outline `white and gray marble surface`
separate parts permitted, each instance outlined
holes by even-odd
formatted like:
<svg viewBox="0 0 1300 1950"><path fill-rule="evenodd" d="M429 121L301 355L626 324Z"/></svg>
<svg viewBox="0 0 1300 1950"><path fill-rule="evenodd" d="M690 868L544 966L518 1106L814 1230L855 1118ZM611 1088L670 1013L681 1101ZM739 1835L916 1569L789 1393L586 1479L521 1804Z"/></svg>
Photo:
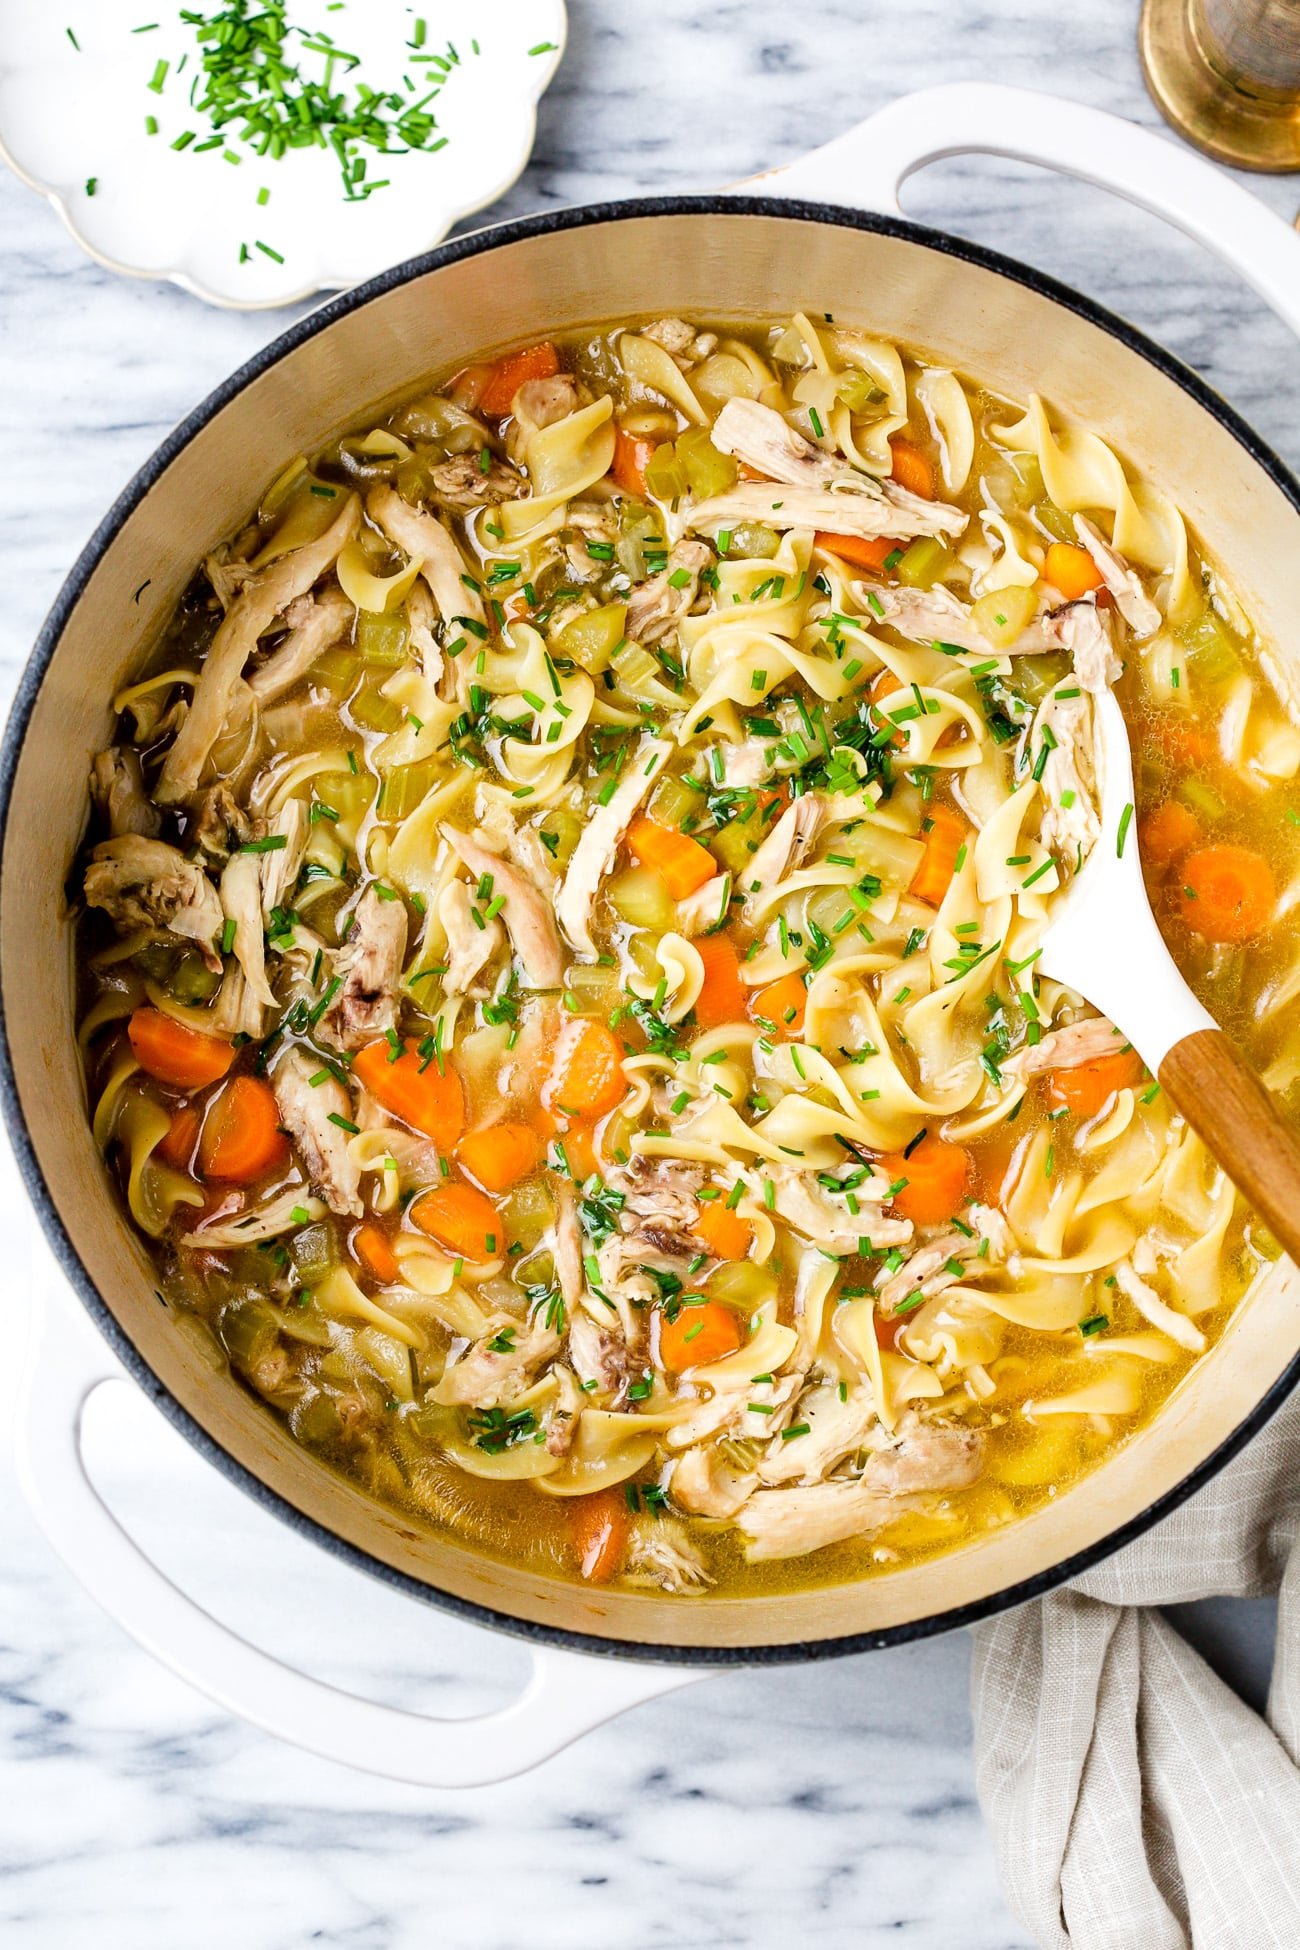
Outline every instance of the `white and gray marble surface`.
<svg viewBox="0 0 1300 1950"><path fill-rule="evenodd" d="M823 1945L909 1943L930 1950L1017 1950L1027 1941L1003 1907L973 1795L963 1638L803 1669L731 1674L628 1715L517 1784L455 1795L394 1787L300 1755L234 1721L164 1672L102 1616L53 1556L21 1506L7 1456L0 1457L0 1939L25 1950L286 1950L309 1943L378 1950L436 1943L484 1950ZM1159 126L1141 86L1134 44L1137 0L805 0L801 3L573 0L570 50L542 110L534 162L492 217L590 199L719 185L794 156L912 86L977 77L1047 88ZM45 204L0 171L0 680L6 697L59 582L103 509L177 418L287 320L211 312L170 287L120 280L82 257ZM505 1697L519 1653L344 1571L222 1484L138 1398L98 1403L87 1442L100 1481L167 1570L239 1630L322 1676L390 1702L455 1713ZM1194 246L1105 194L1006 164L948 162L908 187L908 213L994 244L1058 275L1131 317L1202 371L1294 465L1300 462L1300 388L1292 340L1254 298ZM1188 1626L1256 1696L1270 1628L1265 1607L1196 1608ZM1288 217L1300 199L1294 180L1251 185ZM11 1269L17 1219L3 1225Z"/></svg>

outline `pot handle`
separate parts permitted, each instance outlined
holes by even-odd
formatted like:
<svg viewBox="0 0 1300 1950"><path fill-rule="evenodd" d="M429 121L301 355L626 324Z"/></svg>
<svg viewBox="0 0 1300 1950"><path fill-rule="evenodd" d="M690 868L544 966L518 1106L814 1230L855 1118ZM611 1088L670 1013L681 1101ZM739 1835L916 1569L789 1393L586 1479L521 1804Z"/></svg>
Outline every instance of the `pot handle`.
<svg viewBox="0 0 1300 1950"><path fill-rule="evenodd" d="M1300 238L1284 220L1218 167L1171 140L1107 112L1039 92L997 84L966 82L935 86L903 96L834 140L757 182L768 193L901 215L897 194L909 176L930 163L959 154L984 153L1041 165L1110 190L1168 221L1230 265L1293 330L1300 335Z"/></svg>
<svg viewBox="0 0 1300 1950"><path fill-rule="evenodd" d="M395 1781L436 1788L474 1787L517 1777L628 1708L707 1676L702 1670L581 1655L541 1645L529 1645L533 1671L522 1693L504 1708L468 1719L437 1719L368 1701L304 1674L250 1644L177 1589L121 1526L88 1477L80 1443L84 1405L100 1386L129 1380L108 1349L64 1296L38 1242L35 1323L16 1418L16 1451L19 1479L32 1511L53 1547L102 1608L145 1650L222 1707L302 1749Z"/></svg>

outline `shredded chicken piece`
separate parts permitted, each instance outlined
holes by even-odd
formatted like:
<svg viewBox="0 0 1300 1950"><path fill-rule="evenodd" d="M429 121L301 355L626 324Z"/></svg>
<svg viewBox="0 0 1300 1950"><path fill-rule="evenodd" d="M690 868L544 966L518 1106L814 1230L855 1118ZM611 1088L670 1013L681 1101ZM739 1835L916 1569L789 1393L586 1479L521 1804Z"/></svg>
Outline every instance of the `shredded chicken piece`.
<svg viewBox="0 0 1300 1950"><path fill-rule="evenodd" d="M407 916L400 898L383 899L373 884L365 890L353 913L351 931L335 958L334 973L343 983L319 1023L319 1033L344 1050L356 1049L395 1028L399 1008L398 987L407 941Z"/></svg>
<svg viewBox="0 0 1300 1950"><path fill-rule="evenodd" d="M599 887L612 866L619 842L672 748L669 742L646 735L626 762L620 781L607 804L595 808L575 848L556 902L556 913L565 937L580 953L594 960L598 952L590 932L593 907Z"/></svg>
<svg viewBox="0 0 1300 1950"><path fill-rule="evenodd" d="M1050 612L1043 620L1043 631L1049 645L1059 645L1070 653L1078 682L1089 694L1098 694L1118 678L1121 666L1115 651L1108 613L1101 612L1092 598L1086 597Z"/></svg>
<svg viewBox="0 0 1300 1950"><path fill-rule="evenodd" d="M749 521L780 530L823 530L870 540L888 537L905 540L920 536L945 536L961 534L969 518L959 509L946 503L925 501L888 482L880 493L802 486L784 487L763 482L741 482L721 495L684 509L685 526L700 532L713 532Z"/></svg>
<svg viewBox="0 0 1300 1950"><path fill-rule="evenodd" d="M486 875L491 875L493 901L502 900L501 915L529 985L539 989L557 988L563 980L564 960L552 913L540 890L526 874L476 838L444 824L441 835L477 880Z"/></svg>
<svg viewBox="0 0 1300 1950"><path fill-rule="evenodd" d="M271 1076L280 1122L291 1136L309 1180L332 1211L341 1215L360 1216L362 1211L359 1168L352 1157L348 1133L331 1119L332 1115L351 1121L352 1103L346 1088L299 1048L291 1047L278 1059Z"/></svg>
<svg viewBox="0 0 1300 1950"><path fill-rule="evenodd" d="M606 1173L606 1186L622 1195L624 1202L618 1218L626 1255L644 1262L671 1265L675 1262L692 1259L707 1249L692 1230L699 1213L697 1194L703 1182L703 1170L694 1164L648 1158L637 1154L626 1167L614 1165Z"/></svg>
<svg viewBox="0 0 1300 1950"><path fill-rule="evenodd" d="M787 1223L823 1248L839 1254L857 1253L861 1239L867 1239L873 1249L882 1250L910 1241L914 1228L908 1219L885 1217L876 1199L887 1189L888 1181L882 1176L853 1189L859 1203L858 1213L850 1213L846 1203L820 1186L814 1173L781 1166L772 1170L776 1211Z"/></svg>
<svg viewBox="0 0 1300 1950"><path fill-rule="evenodd" d="M763 784L770 778L772 771L770 748L757 738L748 738L738 743L724 742L717 748L721 755L722 781L726 787L734 789L754 788Z"/></svg>
<svg viewBox="0 0 1300 1950"><path fill-rule="evenodd" d="M264 705L286 693L303 678L318 658L351 632L356 616L355 607L339 588L331 587L315 597L307 595L298 598L285 612L288 633L246 681L259 704Z"/></svg>
<svg viewBox="0 0 1300 1950"><path fill-rule="evenodd" d="M232 701L244 670L261 637L297 598L305 594L333 565L345 544L355 535L360 519L360 501L349 493L332 525L316 540L278 558L246 583L221 623L205 655L188 714L170 746L155 788L155 800L166 807L181 804L193 796L213 747L227 725Z"/></svg>
<svg viewBox="0 0 1300 1950"><path fill-rule="evenodd" d="M1166 1302L1137 1272L1129 1259L1115 1265L1114 1274L1118 1287L1152 1326L1169 1337L1179 1346L1192 1353L1202 1353L1207 1345L1205 1336L1188 1317Z"/></svg>
<svg viewBox="0 0 1300 1950"><path fill-rule="evenodd" d="M1040 834L1043 845L1061 857L1076 861L1090 850L1101 830L1094 799L1096 784L1094 767L1091 705L1089 696L1063 697L1055 690L1048 692L1035 714L1028 747L1035 756L1048 748L1040 776L1043 805Z"/></svg>
<svg viewBox="0 0 1300 1950"><path fill-rule="evenodd" d="M790 425L778 410L757 401L737 396L726 401L709 434L716 449L737 459L775 483L808 488L828 488L838 482L851 482L869 494L877 491L875 484L837 455L816 446Z"/></svg>
<svg viewBox="0 0 1300 1950"><path fill-rule="evenodd" d="M689 612L699 593L699 577L712 560L712 553L704 543L685 538L674 544L668 556L665 569L634 588L629 600L625 625L626 637L653 648L672 636L682 618ZM672 577L685 575L688 580L675 587Z"/></svg>
<svg viewBox="0 0 1300 1950"><path fill-rule="evenodd" d="M455 513L467 513L485 505L495 505L521 496L525 490L525 483L517 471L496 457L491 457L486 471L482 468L479 453L456 456L434 466L430 471L430 498L439 506Z"/></svg>
<svg viewBox="0 0 1300 1950"><path fill-rule="evenodd" d="M610 1405L616 1407L624 1403L631 1369L631 1352L626 1340L611 1327L602 1326L585 1311L574 1312L569 1325L569 1359L582 1382L594 1385L594 1390L611 1398Z"/></svg>
<svg viewBox="0 0 1300 1950"><path fill-rule="evenodd" d="M836 1479L810 1487L760 1490L745 1506L740 1527L746 1540L746 1559L755 1562L799 1556L880 1529L916 1503L919 1494L966 1487L978 1477L982 1456L982 1438L975 1432L924 1425L924 1433L874 1457L861 1479Z"/></svg>
<svg viewBox="0 0 1300 1950"><path fill-rule="evenodd" d="M717 335L709 332L698 332L694 326L677 317L668 317L641 328L640 335L662 346L683 369L709 356L718 344Z"/></svg>
<svg viewBox="0 0 1300 1950"><path fill-rule="evenodd" d="M205 789L200 796L198 814L186 835L209 862L219 864L225 861L234 850L248 841L254 834L254 823L238 802L228 784L220 782Z"/></svg>
<svg viewBox="0 0 1300 1950"><path fill-rule="evenodd" d="M702 1556L681 1524L660 1516L640 1517L633 1523L623 1579L627 1584L659 1588L676 1596L704 1590L714 1582L707 1570Z"/></svg>
<svg viewBox="0 0 1300 1950"><path fill-rule="evenodd" d="M1075 514L1074 525L1078 539L1092 557L1122 617L1139 640L1150 637L1162 626L1161 611L1147 594L1139 577L1106 541L1093 523L1080 514Z"/></svg>
<svg viewBox="0 0 1300 1950"><path fill-rule="evenodd" d="M878 1274L877 1298L884 1312L891 1315L900 1303L918 1290L928 1299L983 1265L992 1266L1004 1260L1013 1245L1009 1228L1002 1214L992 1207L977 1204L968 1208L968 1222L976 1237L952 1228L916 1250L895 1274Z"/></svg>
<svg viewBox="0 0 1300 1950"><path fill-rule="evenodd" d="M775 1437L791 1420L794 1404L804 1386L804 1376L800 1371L777 1375L772 1382L741 1381L738 1385L719 1388L690 1414L667 1431L664 1439L669 1450L682 1450L715 1436L737 1441L765 1443Z"/></svg>
<svg viewBox="0 0 1300 1950"><path fill-rule="evenodd" d="M241 981L238 1031L254 1037L261 1036L264 1009L276 1007L276 997L266 977L259 856L243 852L234 854L223 869L220 885L220 899L226 923L233 923L232 950Z"/></svg>
<svg viewBox="0 0 1300 1950"><path fill-rule="evenodd" d="M793 1426L807 1424L807 1434L794 1434L789 1430L773 1439L756 1472L764 1485L770 1486L797 1481L811 1484L821 1481L837 1464L860 1449L873 1425L878 1425L872 1388L862 1384L846 1390L842 1399L837 1383L822 1382L803 1393L795 1406Z"/></svg>
<svg viewBox="0 0 1300 1950"><path fill-rule="evenodd" d="M557 1386L556 1400L547 1420L545 1444L548 1454L561 1457L567 1455L571 1447L584 1404L584 1397L571 1370L561 1362L556 1362L551 1371L555 1378Z"/></svg>
<svg viewBox="0 0 1300 1950"><path fill-rule="evenodd" d="M427 584L421 581L414 585L408 595L406 604L411 642L419 659L422 674L428 682L441 688L445 667L443 655L434 635L435 611Z"/></svg>
<svg viewBox="0 0 1300 1950"><path fill-rule="evenodd" d="M382 531L409 559L420 562L420 573L445 624L464 617L481 624L486 620L482 600L476 589L470 586L468 568L452 535L436 515L414 509L390 486L376 486L367 494L366 512Z"/></svg>
<svg viewBox="0 0 1300 1950"><path fill-rule="evenodd" d="M582 1302L584 1287L583 1246L574 1190L570 1180L557 1178L554 1182L556 1201L556 1218L552 1236L552 1249L555 1272L568 1319L575 1319Z"/></svg>
<svg viewBox="0 0 1300 1950"><path fill-rule="evenodd" d="M187 861L174 846L136 834L125 834L96 845L83 882L87 904L105 911L120 935L142 929L171 935L195 943L208 967L218 973L223 966L215 945L225 919L217 890L199 865Z"/></svg>
<svg viewBox="0 0 1300 1950"><path fill-rule="evenodd" d="M676 921L678 931L689 938L719 925L732 898L734 877L728 873L720 873L713 876L694 892L676 903Z"/></svg>
<svg viewBox="0 0 1300 1950"><path fill-rule="evenodd" d="M755 902L770 892L790 873L797 871L811 851L824 823L826 810L823 800L816 793L806 793L797 798L781 815L740 875L740 889L747 902Z"/></svg>
<svg viewBox="0 0 1300 1950"><path fill-rule="evenodd" d="M487 1409L511 1400L528 1386L533 1373L559 1351L559 1336L539 1320L524 1324L508 1314L500 1313L490 1317L486 1331L444 1373L432 1392L432 1399L442 1405L471 1405Z"/></svg>
<svg viewBox="0 0 1300 1950"><path fill-rule="evenodd" d="M134 749L112 747L95 755L91 766L90 787L95 805L108 824L111 838L133 835L152 839L157 837L161 824L160 815L145 792L139 755Z"/></svg>
<svg viewBox="0 0 1300 1950"><path fill-rule="evenodd" d="M1024 1045L999 1065L1004 1076L1010 1074L1023 1080L1050 1070L1073 1068L1130 1047L1122 1032L1104 1016L1094 1016L1048 1032L1036 1045Z"/></svg>
<svg viewBox="0 0 1300 1950"><path fill-rule="evenodd" d="M673 1467L670 1487L674 1504L691 1514L725 1520L733 1519L758 1487L759 1478L756 1470L745 1471L734 1466L723 1449L716 1443L701 1443L689 1449L677 1459Z"/></svg>
<svg viewBox="0 0 1300 1950"><path fill-rule="evenodd" d="M231 545L223 544L204 559L204 572L223 612L228 611L241 590L257 572L248 561L233 553Z"/></svg>
<svg viewBox="0 0 1300 1950"><path fill-rule="evenodd" d="M492 963L505 945L505 932L498 918L480 925L473 920L475 906L470 887L459 878L445 885L437 903L437 916L447 935L446 973L441 977L444 993L449 996L469 995L480 972Z"/></svg>
<svg viewBox="0 0 1300 1950"><path fill-rule="evenodd" d="M568 417L585 403L586 396L577 378L569 372L560 372L548 377L528 380L517 390L511 403L511 422L505 431L505 444L511 459L519 465L525 460L527 444L534 434Z"/></svg>
<svg viewBox="0 0 1300 1950"><path fill-rule="evenodd" d="M259 855L262 912L269 925L274 909L284 911L297 880L309 832L309 816L303 801L291 797L268 827L266 838L283 840L284 845L270 847Z"/></svg>

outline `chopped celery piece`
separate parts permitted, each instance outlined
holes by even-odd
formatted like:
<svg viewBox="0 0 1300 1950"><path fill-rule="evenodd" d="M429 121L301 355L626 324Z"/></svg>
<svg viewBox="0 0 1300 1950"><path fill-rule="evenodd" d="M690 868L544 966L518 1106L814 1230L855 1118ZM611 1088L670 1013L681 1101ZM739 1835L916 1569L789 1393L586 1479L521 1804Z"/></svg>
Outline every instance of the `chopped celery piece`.
<svg viewBox="0 0 1300 1950"><path fill-rule="evenodd" d="M425 798L440 777L440 766L434 761L429 760L394 768L385 775L380 791L376 809L379 818L386 821L397 821L406 818Z"/></svg>
<svg viewBox="0 0 1300 1950"><path fill-rule="evenodd" d="M673 928L675 921L675 904L662 877L656 871L643 867L634 867L616 876L608 883L607 892L610 903L620 918L633 926L662 934Z"/></svg>
<svg viewBox="0 0 1300 1950"><path fill-rule="evenodd" d="M647 574L646 547L666 555L667 546L661 529L657 512L643 504L625 497L619 504L619 535L615 548L618 564L633 583L644 580Z"/></svg>
<svg viewBox="0 0 1300 1950"><path fill-rule="evenodd" d="M1229 626L1207 602L1194 622L1177 631L1193 660L1195 674L1202 682L1212 685L1224 683L1239 673L1242 665L1237 644Z"/></svg>
<svg viewBox="0 0 1300 1950"><path fill-rule="evenodd" d="M1180 780L1176 789L1176 796L1193 812L1212 823L1222 820L1226 816L1227 808L1223 799L1207 784L1194 776L1186 776Z"/></svg>
<svg viewBox="0 0 1300 1950"><path fill-rule="evenodd" d="M350 690L359 675L361 660L357 653L349 648L335 648L325 652L313 663L307 674L308 682L339 692Z"/></svg>
<svg viewBox="0 0 1300 1950"><path fill-rule="evenodd" d="M608 667L611 654L623 638L627 605L620 603L610 603L586 612L572 620L551 640L552 653L570 659L591 675L597 675Z"/></svg>
<svg viewBox="0 0 1300 1950"><path fill-rule="evenodd" d="M720 494L730 489L738 479L738 468L735 460L716 449L705 428L693 427L684 431L676 441L677 458L692 491L701 498Z"/></svg>
<svg viewBox="0 0 1300 1950"><path fill-rule="evenodd" d="M342 1433L342 1420L338 1407L329 1395L318 1392L307 1396L295 1407L291 1417L291 1431L297 1440L310 1446L329 1444Z"/></svg>
<svg viewBox="0 0 1300 1950"><path fill-rule="evenodd" d="M1037 707L1050 691L1070 678L1073 668L1069 652L1053 651L1023 657L1016 660L1013 678L1009 681L1013 684L1015 693L1030 705Z"/></svg>
<svg viewBox="0 0 1300 1950"><path fill-rule="evenodd" d="M743 875L758 847L771 829L771 822L765 822L755 813L747 818L734 819L708 836L710 847L724 869L739 877L738 886L743 889L744 884Z"/></svg>
<svg viewBox="0 0 1300 1950"><path fill-rule="evenodd" d="M708 1297L746 1313L751 1313L759 1307L769 1304L777 1298L779 1287L775 1274L767 1267L745 1260L721 1263L707 1278Z"/></svg>
<svg viewBox="0 0 1300 1950"><path fill-rule="evenodd" d="M255 1298L234 1302L225 1308L220 1318L219 1329L221 1338L232 1361L246 1369L252 1367L270 1351L279 1336L279 1321L275 1312L267 1302Z"/></svg>
<svg viewBox="0 0 1300 1950"><path fill-rule="evenodd" d="M997 649L1007 649L1017 641L1036 612L1037 601L1033 586L1011 585L980 597L973 606L972 619L978 629Z"/></svg>
<svg viewBox="0 0 1300 1950"><path fill-rule="evenodd" d="M868 372L857 369L849 369L839 375L835 389L837 398L849 407L852 412L861 413L873 406L878 405L885 399L885 393Z"/></svg>
<svg viewBox="0 0 1300 1950"><path fill-rule="evenodd" d="M846 916L849 921L858 919L857 910L851 905L847 890L840 887L819 890L810 897L806 911L808 919L834 942L847 932ZM852 936L859 950L862 946L860 937Z"/></svg>
<svg viewBox="0 0 1300 1950"><path fill-rule="evenodd" d="M689 834L693 825L699 823L705 806L705 795L679 775L667 775L661 779L652 794L648 808L649 815L661 824L672 827L685 828Z"/></svg>
<svg viewBox="0 0 1300 1950"><path fill-rule="evenodd" d="M362 659L369 664L396 666L406 661L409 641L409 625L404 614L398 612L390 614L362 609L359 613L356 635L356 644Z"/></svg>
<svg viewBox="0 0 1300 1950"><path fill-rule="evenodd" d="M593 964L576 964L570 968L565 985L566 1013L607 1016L622 1000L621 976L618 968L608 968Z"/></svg>
<svg viewBox="0 0 1300 1950"><path fill-rule="evenodd" d="M656 446L643 471L647 491L658 500L672 502L681 498L688 488L688 479L673 442L669 441Z"/></svg>
<svg viewBox="0 0 1300 1950"><path fill-rule="evenodd" d="M350 701L349 708L354 723L361 729L386 734L396 731L406 720L406 711L393 700L383 696L378 685L371 680L365 680Z"/></svg>
<svg viewBox="0 0 1300 1950"><path fill-rule="evenodd" d="M1032 451L1005 455L1006 463L1017 484L1017 500L1020 506L1028 507L1045 499L1045 489L1038 455Z"/></svg>
<svg viewBox="0 0 1300 1950"><path fill-rule="evenodd" d="M546 1178L534 1176L513 1189L501 1207L505 1230L512 1242L520 1244L526 1252L542 1239L555 1218L555 1205ZM538 1255L520 1270L529 1285L549 1285L554 1277L554 1267L549 1255L545 1255L546 1265L541 1264L543 1255Z"/></svg>
<svg viewBox="0 0 1300 1950"><path fill-rule="evenodd" d="M303 1227L289 1241L289 1249L295 1265L304 1285L310 1286L325 1275L340 1259L337 1240L332 1226L324 1221Z"/></svg>
<svg viewBox="0 0 1300 1950"><path fill-rule="evenodd" d="M611 664L623 689L632 692L659 673L659 667L654 657L641 646L630 640L625 640L611 656Z"/></svg>
<svg viewBox="0 0 1300 1950"><path fill-rule="evenodd" d="M1034 511L1042 527L1056 539L1075 544L1078 538L1071 517L1050 501L1042 500L1036 506Z"/></svg>
<svg viewBox="0 0 1300 1950"><path fill-rule="evenodd" d="M581 835L583 823L577 814L569 808L557 808L548 812L539 829L543 844L557 868L566 867Z"/></svg>
<svg viewBox="0 0 1300 1950"><path fill-rule="evenodd" d="M178 956L165 985L176 1001L184 1005L193 1005L207 1002L221 985L221 973L210 970L196 950L184 949Z"/></svg>
<svg viewBox="0 0 1300 1950"><path fill-rule="evenodd" d="M741 522L731 532L730 543L726 553L729 557L741 559L770 559L776 555L780 546L780 536L778 532L765 524L754 522Z"/></svg>
<svg viewBox="0 0 1300 1950"><path fill-rule="evenodd" d="M950 559L948 551L941 540L933 537L922 537L913 541L906 550L897 566L896 573L899 581L912 588L927 589L939 578Z"/></svg>

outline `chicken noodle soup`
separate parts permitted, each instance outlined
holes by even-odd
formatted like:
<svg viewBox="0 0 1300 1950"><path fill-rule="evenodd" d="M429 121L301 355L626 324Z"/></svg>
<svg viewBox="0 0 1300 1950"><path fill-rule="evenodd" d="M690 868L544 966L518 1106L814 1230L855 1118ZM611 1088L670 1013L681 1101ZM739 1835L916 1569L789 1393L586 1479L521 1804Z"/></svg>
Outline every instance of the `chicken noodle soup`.
<svg viewBox="0 0 1300 1950"><path fill-rule="evenodd" d="M1203 1351L1273 1245L1111 1023L1036 968L1042 927L1098 835L1091 700L1114 683L1136 737L1139 841L1157 910L1190 977L1283 1094L1300 1080L1299 969L1287 927L1300 861L1291 796L1300 738L1267 649L1172 507L1097 438L823 315L742 329L659 319L475 364L281 473L243 529L204 561L92 769L96 824L84 866L84 1041L97 1132L178 1325L285 1419L298 1441L380 1497L495 1553L560 1573L686 1594L865 1574L967 1541L1055 1494L1125 1441Z"/></svg>

